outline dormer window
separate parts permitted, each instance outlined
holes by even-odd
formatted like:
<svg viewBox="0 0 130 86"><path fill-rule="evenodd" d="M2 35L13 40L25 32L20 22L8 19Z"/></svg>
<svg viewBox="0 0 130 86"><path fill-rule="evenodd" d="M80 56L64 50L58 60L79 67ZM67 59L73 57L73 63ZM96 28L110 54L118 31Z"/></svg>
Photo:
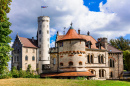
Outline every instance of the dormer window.
<svg viewBox="0 0 130 86"><path fill-rule="evenodd" d="M101 49L102 44L99 42L97 42L96 45L97 48L100 49Z"/></svg>
<svg viewBox="0 0 130 86"><path fill-rule="evenodd" d="M91 49L91 45L92 45L91 41L87 41L86 44L86 46L90 49Z"/></svg>

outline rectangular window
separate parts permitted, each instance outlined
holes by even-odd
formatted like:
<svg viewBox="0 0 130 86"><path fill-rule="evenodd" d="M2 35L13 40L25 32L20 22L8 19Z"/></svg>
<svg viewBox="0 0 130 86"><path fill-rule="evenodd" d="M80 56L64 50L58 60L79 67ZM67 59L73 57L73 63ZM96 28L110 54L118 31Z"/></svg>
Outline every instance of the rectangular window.
<svg viewBox="0 0 130 86"><path fill-rule="evenodd" d="M41 38L39 38L39 42L41 42Z"/></svg>
<svg viewBox="0 0 130 86"><path fill-rule="evenodd" d="M39 30L39 34L41 34L41 30Z"/></svg>
<svg viewBox="0 0 130 86"><path fill-rule="evenodd" d="M53 59L53 63L55 66L56 62L56 58Z"/></svg>
<svg viewBox="0 0 130 86"><path fill-rule="evenodd" d="M47 34L49 34L49 30L47 30Z"/></svg>
<svg viewBox="0 0 130 86"><path fill-rule="evenodd" d="M39 54L41 54L41 51L39 51Z"/></svg>
<svg viewBox="0 0 130 86"><path fill-rule="evenodd" d="M26 53L28 53L28 48L26 48Z"/></svg>

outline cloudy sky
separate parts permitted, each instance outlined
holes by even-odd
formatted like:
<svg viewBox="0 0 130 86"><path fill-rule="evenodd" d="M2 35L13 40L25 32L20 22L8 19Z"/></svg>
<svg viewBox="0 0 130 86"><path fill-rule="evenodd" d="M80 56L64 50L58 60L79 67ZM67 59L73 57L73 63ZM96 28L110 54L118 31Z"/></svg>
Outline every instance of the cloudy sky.
<svg viewBox="0 0 130 86"><path fill-rule="evenodd" d="M10 35L12 38L12 43L9 45L12 45L18 31L19 36L29 38L36 37L37 30L38 26L37 19L38 16L49 16L51 21L50 22L50 38L51 36L50 44L53 48L54 45L55 35L58 30L61 33L59 34L63 34L64 27L66 27L66 33L70 25L71 21L73 24L73 28L77 31L80 27L81 33L82 34L87 34L87 31L90 31L90 35L94 37L96 39L100 37L108 37L109 41L110 39L114 39L118 37L123 36L127 39L130 39L130 1L128 0L12 0L11 9L10 13L8 15L12 24L13 25L9 28L14 32ZM42 8L41 10L41 6L48 6L48 8ZM10 61L9 64L10 66Z"/></svg>
<svg viewBox="0 0 130 86"><path fill-rule="evenodd" d="M37 21L37 17L40 16L49 16L51 21L50 22L50 29L51 35L50 33L51 39L51 46L53 46L55 38L56 31L59 31L61 35L62 34L63 34L64 27L66 27L66 33L70 25L71 21L73 24L73 28L77 31L80 27L81 33L82 34L87 34L87 31L90 31L90 35L94 37L96 39L100 37L108 37L108 39L114 39L118 37L123 36L127 39L130 39L130 12L129 7L130 9L130 4L129 0L23 0L12 0L11 9L10 13L8 15L12 24L13 25L9 28L14 32L10 35L12 38L12 42L13 42L16 36L16 35L18 31L19 36L24 37L30 38L32 37L36 37L37 29L38 26ZM42 8L41 10L41 6L49 6L46 8Z"/></svg>

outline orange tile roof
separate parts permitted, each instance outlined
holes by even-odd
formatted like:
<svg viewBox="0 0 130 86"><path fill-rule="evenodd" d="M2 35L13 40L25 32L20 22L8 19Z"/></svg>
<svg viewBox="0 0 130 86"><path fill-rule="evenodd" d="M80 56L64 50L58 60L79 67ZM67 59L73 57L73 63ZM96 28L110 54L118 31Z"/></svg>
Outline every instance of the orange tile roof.
<svg viewBox="0 0 130 86"><path fill-rule="evenodd" d="M87 41L91 41L92 45L91 46L92 49L98 49L96 46L97 41L91 36L85 35L79 35L81 38ZM66 35L58 35L57 38L56 42L57 41L62 40L65 36ZM105 50L106 49L101 46L102 47L100 48ZM87 46L86 48L88 48ZM76 32L76 31L75 30L75 32Z"/></svg>
<svg viewBox="0 0 130 86"><path fill-rule="evenodd" d="M27 47L38 48L37 45L37 41L35 39L33 43L32 39L21 37L19 37L20 40L23 45L23 47Z"/></svg>
<svg viewBox="0 0 130 86"><path fill-rule="evenodd" d="M70 76L95 76L95 75L88 71L86 72L69 72L55 73L45 73L47 74L44 73L39 76L43 77L59 77L63 76L61 77Z"/></svg>
<svg viewBox="0 0 130 86"><path fill-rule="evenodd" d="M69 29L66 35L58 37L59 40L56 41L59 41L71 39L84 39L73 29Z"/></svg>

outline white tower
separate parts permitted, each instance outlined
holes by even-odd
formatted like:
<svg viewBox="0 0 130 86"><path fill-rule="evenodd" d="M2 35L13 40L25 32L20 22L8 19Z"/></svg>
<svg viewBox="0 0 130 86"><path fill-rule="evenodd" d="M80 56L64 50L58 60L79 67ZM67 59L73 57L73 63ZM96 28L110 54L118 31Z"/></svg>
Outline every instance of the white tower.
<svg viewBox="0 0 130 86"><path fill-rule="evenodd" d="M41 16L39 17L38 18L38 38L37 36L38 39L39 53L38 52L39 56L39 73L42 73L44 69L45 70L49 68L50 60L49 48L50 44L50 33L49 28L50 18L47 16Z"/></svg>

